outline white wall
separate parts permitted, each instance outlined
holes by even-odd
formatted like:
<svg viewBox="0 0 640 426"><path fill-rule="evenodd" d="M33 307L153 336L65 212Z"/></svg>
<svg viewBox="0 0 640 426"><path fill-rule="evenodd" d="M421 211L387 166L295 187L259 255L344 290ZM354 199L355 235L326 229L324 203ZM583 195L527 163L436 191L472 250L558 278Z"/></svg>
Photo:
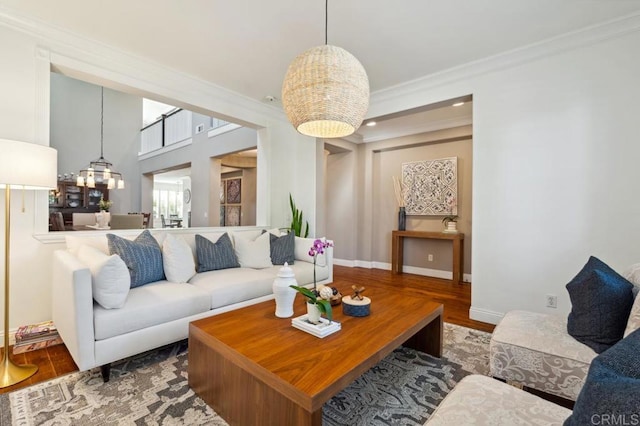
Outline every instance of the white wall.
<svg viewBox="0 0 640 426"><path fill-rule="evenodd" d="M309 236L315 236L316 228L316 178L319 173L322 177L322 172L317 171L318 167L322 168L324 157L322 150L318 151L317 146L322 146L322 142L315 139L299 134L290 124L281 122L272 122L269 127L258 132L258 171L267 168L267 173L258 178L257 187L257 204L256 221L258 225L267 224L276 227L288 227L291 222L291 216L289 204L289 194L291 193L297 205L303 212L304 220L309 222L310 230ZM264 194L269 194L269 200L264 200ZM269 210L264 213L263 208ZM319 153L321 157L315 157Z"/></svg>
<svg viewBox="0 0 640 426"><path fill-rule="evenodd" d="M88 167L90 161L100 158L101 106L101 87L51 72L51 111L50 146L58 150L58 174L76 173ZM142 123L142 98L106 88L104 92L104 158L113 163L113 169L121 174L125 181L125 189L114 189L109 191L109 199L114 203L111 211L115 213L123 213L140 211L140 183L137 156L140 144L140 130Z"/></svg>
<svg viewBox="0 0 640 426"><path fill-rule="evenodd" d="M633 237L640 229L640 199L636 196L640 174L637 118L640 114L637 100L640 93L637 77L640 73L640 56L632 54L640 43L640 34L636 33L553 56L478 79L474 94L474 227L473 309L499 313L518 308L544 311L544 294L558 294L560 312L567 313L571 303L564 287L593 253L618 271L640 260L640 250ZM618 218L624 218L622 227Z"/></svg>
<svg viewBox="0 0 640 426"><path fill-rule="evenodd" d="M640 42L640 22L636 19L634 28L618 32L613 28L597 29L588 34L570 36L545 46L551 54L541 56L539 47L481 63L402 88L405 96L395 97L390 94L379 94L374 113L381 113L466 94L473 93L473 214L474 242L472 262L472 318L494 322L508 310L519 309L567 314L571 304L564 287L593 253L618 271L640 260L640 248L634 239L640 230L640 199L637 195L640 180L638 130L640 57L635 53ZM544 307L544 294L558 295L558 310Z"/></svg>

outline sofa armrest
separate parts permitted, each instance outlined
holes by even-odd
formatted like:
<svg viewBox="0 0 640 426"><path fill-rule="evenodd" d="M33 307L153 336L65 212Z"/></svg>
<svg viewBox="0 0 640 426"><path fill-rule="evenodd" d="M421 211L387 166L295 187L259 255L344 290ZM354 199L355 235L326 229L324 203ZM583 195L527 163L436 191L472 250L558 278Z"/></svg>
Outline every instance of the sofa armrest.
<svg viewBox="0 0 640 426"><path fill-rule="evenodd" d="M76 256L65 250L58 250L53 253L52 282L52 312L53 320L66 346L80 370L83 371L95 367L95 343L93 313L92 280L90 270Z"/></svg>
<svg viewBox="0 0 640 426"><path fill-rule="evenodd" d="M326 240L332 244L332 245L328 247L325 249L326 255L327 265L329 270L328 283L332 283L333 281L333 251L334 249L333 244L333 240Z"/></svg>

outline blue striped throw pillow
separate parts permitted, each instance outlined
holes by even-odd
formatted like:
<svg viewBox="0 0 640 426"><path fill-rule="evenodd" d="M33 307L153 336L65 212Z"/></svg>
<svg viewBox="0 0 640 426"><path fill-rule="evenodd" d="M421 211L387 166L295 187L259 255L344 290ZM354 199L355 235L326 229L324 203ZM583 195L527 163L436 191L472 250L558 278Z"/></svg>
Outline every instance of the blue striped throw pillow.
<svg viewBox="0 0 640 426"><path fill-rule="evenodd" d="M293 265L295 260L295 234L291 232L287 234L279 237L273 234L270 234L270 252L271 260L274 265L283 265L286 261L289 265Z"/></svg>
<svg viewBox="0 0 640 426"><path fill-rule="evenodd" d="M120 256L126 265L131 276L131 288L158 281L164 280L165 276L163 266L162 252L158 243L148 230L144 230L133 242L113 234L107 234L108 243L110 254L116 254Z"/></svg>
<svg viewBox="0 0 640 426"><path fill-rule="evenodd" d="M215 243L197 233L195 237L196 245L196 256L198 260L197 273L215 270L240 267L239 261L235 252L228 233L225 232Z"/></svg>

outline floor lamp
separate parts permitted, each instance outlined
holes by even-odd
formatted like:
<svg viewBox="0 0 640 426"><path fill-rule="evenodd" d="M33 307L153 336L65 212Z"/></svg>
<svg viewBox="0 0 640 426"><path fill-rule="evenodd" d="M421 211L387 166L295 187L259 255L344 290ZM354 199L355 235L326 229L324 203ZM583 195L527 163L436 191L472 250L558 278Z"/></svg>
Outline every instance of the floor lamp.
<svg viewBox="0 0 640 426"><path fill-rule="evenodd" d="M5 225L4 274L4 342L2 363L0 365L0 388L4 388L25 380L37 372L38 368L36 365L18 365L12 362L9 355L9 318L10 296L10 209L11 189L16 188L27 190L47 190L57 187L57 150L37 144L0 139L0 189L5 188Z"/></svg>

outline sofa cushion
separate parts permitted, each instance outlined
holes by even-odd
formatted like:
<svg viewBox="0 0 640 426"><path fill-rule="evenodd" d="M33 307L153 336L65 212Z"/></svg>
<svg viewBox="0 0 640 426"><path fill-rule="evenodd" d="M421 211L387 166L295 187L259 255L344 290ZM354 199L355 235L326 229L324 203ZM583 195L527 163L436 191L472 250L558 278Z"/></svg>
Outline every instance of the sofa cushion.
<svg viewBox="0 0 640 426"><path fill-rule="evenodd" d="M269 234L263 234L254 239L246 238L236 235L234 239L235 243L235 250L240 266L244 268L253 268L258 269L271 267L272 265L270 254L270 243Z"/></svg>
<svg viewBox="0 0 640 426"><path fill-rule="evenodd" d="M567 332L567 316L550 315L526 311L515 310L507 313L495 328L490 341L490 375L509 381L514 381L534 389L572 400L576 399L584 383L590 363L597 355L594 350L570 336Z"/></svg>
<svg viewBox="0 0 640 426"><path fill-rule="evenodd" d="M600 353L612 346L623 337L625 329L633 301L632 284L614 271L603 262L592 256L583 268L566 286L572 302L572 309L569 315L567 329L570 335Z"/></svg>
<svg viewBox="0 0 640 426"><path fill-rule="evenodd" d="M214 242L198 234L195 236L197 261L197 273L215 270L240 267L237 257L228 234L224 233Z"/></svg>
<svg viewBox="0 0 640 426"><path fill-rule="evenodd" d="M425 425L433 426L470 425L559 425L571 414L570 410L504 383L491 378L479 375L471 375L463 378L445 398L431 415Z"/></svg>
<svg viewBox="0 0 640 426"><path fill-rule="evenodd" d="M118 236L113 234L107 234L107 238L111 254L118 254L126 264L131 276L131 288L133 288L165 279L161 249L156 239L152 236L148 230L145 230L133 241Z"/></svg>
<svg viewBox="0 0 640 426"><path fill-rule="evenodd" d="M275 265L284 265L284 263L288 263L289 265L293 265L295 261L295 234L291 232L285 235L277 236L270 232L269 234L270 240L270 252L271 262Z"/></svg>
<svg viewBox="0 0 640 426"><path fill-rule="evenodd" d="M179 283L186 283L196 273L194 257L190 247L186 241L179 236L174 236L169 234L164 238L162 253L164 270L168 281Z"/></svg>
<svg viewBox="0 0 640 426"><path fill-rule="evenodd" d="M210 296L212 309L272 294L272 288L273 282L276 277L271 268L266 269L234 268L199 273L190 280L190 284L205 290Z"/></svg>
<svg viewBox="0 0 640 426"><path fill-rule="evenodd" d="M114 309L121 308L125 302L129 291L131 278L127 267L123 260L117 255L107 255L100 250L94 247L85 245L80 247L77 255L79 260L86 264L90 268L92 279L92 293L94 300L106 309Z"/></svg>
<svg viewBox="0 0 640 426"><path fill-rule="evenodd" d="M593 360L584 386L575 404L571 417L564 423L566 426L594 424L636 424L640 422L640 356L640 330L636 330L625 338ZM604 416L615 416L616 423L603 423Z"/></svg>
<svg viewBox="0 0 640 426"><path fill-rule="evenodd" d="M131 289L124 306L116 310L107 310L98 305L94 305L94 324L96 340L101 340L176 320L207 311L211 308L210 303L211 299L208 293L197 287L183 283L173 283L166 281L160 281Z"/></svg>

